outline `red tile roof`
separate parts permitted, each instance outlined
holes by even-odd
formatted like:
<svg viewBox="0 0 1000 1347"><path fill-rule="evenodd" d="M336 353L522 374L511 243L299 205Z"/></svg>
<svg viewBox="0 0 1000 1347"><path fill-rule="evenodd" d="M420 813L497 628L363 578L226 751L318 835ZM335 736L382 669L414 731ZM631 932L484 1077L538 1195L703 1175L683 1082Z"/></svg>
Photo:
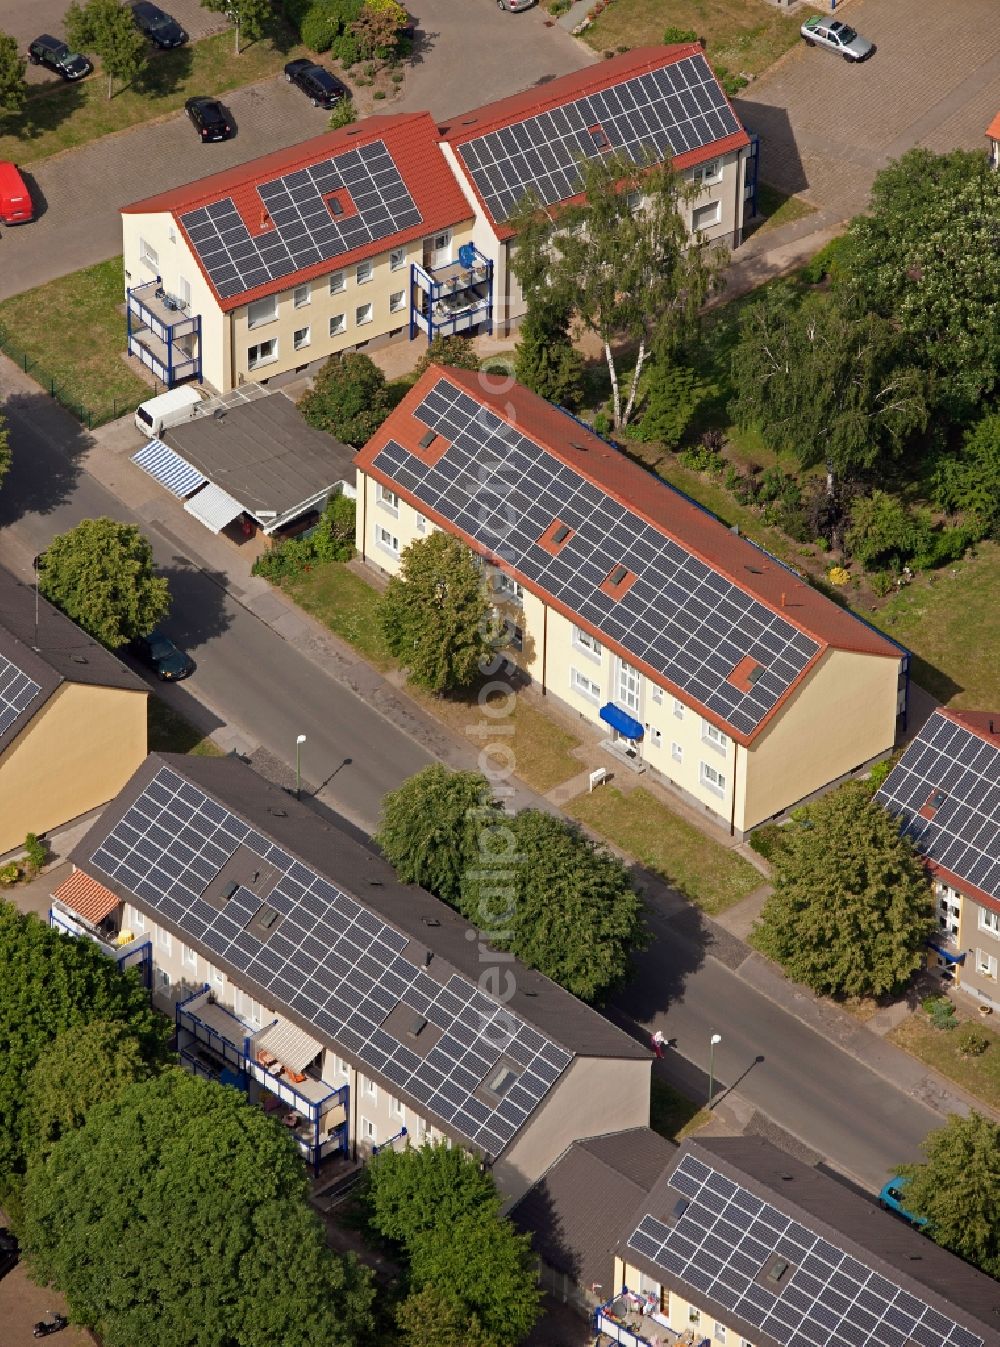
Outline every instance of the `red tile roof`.
<svg viewBox="0 0 1000 1347"><path fill-rule="evenodd" d="M1000 140L1000 113L999 111L987 128L986 133L987 137L993 139Z"/></svg>
<svg viewBox="0 0 1000 1347"><path fill-rule="evenodd" d="M468 371L432 365L357 455L356 466L400 494L449 532L458 533L475 548L477 543L408 493L406 487L373 466L375 458L391 439L413 454L427 427L412 414L442 376L658 530L667 535L748 594L819 643L820 650L750 735L742 735L710 709L704 715L743 743L752 741L828 647L899 661L901 649L705 511L619 452L563 411L518 384ZM518 572L520 582L576 622L580 619ZM657 682L668 685L662 673L642 667ZM500 568L515 573L502 557L492 558ZM616 643L594 630L599 639L617 649ZM619 653L634 664L636 658L622 648Z"/></svg>
<svg viewBox="0 0 1000 1347"><path fill-rule="evenodd" d="M438 127L446 143L457 146L505 126L513 124L584 96L602 91L636 76L674 64L691 56L705 54L698 43L641 47L550 81L542 85L469 111ZM723 153L749 145L750 139L746 131L741 131L676 157L672 165L679 171L716 158ZM493 221L499 238L509 238L514 233L501 221ZM486 217L492 218L469 175L468 180Z"/></svg>
<svg viewBox="0 0 1000 1347"><path fill-rule="evenodd" d="M94 925L106 918L122 901L118 896L81 870L77 869L51 895Z"/></svg>
<svg viewBox="0 0 1000 1347"><path fill-rule="evenodd" d="M219 298L189 239L188 246L223 311L229 311L261 298L380 254L389 249L472 219L474 214L440 147L435 124L428 113L377 115L232 168L124 206L122 214L170 213L184 232L180 217L191 210L230 198L254 235L267 228L266 213L257 191L260 185L374 141L382 141L390 154L422 217L418 224L325 261L314 264L230 298Z"/></svg>

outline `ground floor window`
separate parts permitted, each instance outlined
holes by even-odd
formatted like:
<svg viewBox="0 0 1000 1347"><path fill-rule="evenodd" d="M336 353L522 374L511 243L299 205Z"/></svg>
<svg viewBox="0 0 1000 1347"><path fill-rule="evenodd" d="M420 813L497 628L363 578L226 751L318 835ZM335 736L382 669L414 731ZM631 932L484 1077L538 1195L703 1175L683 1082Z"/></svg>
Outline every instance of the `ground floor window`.
<svg viewBox="0 0 1000 1347"><path fill-rule="evenodd" d="M701 782L706 788L719 795L724 795L726 788L726 777L710 764L702 762L700 766Z"/></svg>
<svg viewBox="0 0 1000 1347"><path fill-rule="evenodd" d="M397 557L400 550L398 538L383 526L376 526L376 542L382 548Z"/></svg>
<svg viewBox="0 0 1000 1347"><path fill-rule="evenodd" d="M248 347L248 369L253 370L277 360L278 347L275 337Z"/></svg>

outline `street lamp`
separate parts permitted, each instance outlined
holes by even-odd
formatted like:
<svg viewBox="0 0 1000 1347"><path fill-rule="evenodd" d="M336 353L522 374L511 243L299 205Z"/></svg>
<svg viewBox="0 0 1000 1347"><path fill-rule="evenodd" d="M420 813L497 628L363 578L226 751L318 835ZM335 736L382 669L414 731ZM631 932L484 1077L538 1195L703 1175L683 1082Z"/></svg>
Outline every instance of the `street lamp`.
<svg viewBox="0 0 1000 1347"><path fill-rule="evenodd" d="M717 1033L713 1033L710 1038L709 1078L708 1101L708 1107L711 1108L714 1092L714 1053L716 1045L722 1042L722 1036Z"/></svg>
<svg viewBox="0 0 1000 1347"><path fill-rule="evenodd" d="M300 800L301 788L301 747L306 741L306 736L303 734L299 734L296 740L296 798Z"/></svg>

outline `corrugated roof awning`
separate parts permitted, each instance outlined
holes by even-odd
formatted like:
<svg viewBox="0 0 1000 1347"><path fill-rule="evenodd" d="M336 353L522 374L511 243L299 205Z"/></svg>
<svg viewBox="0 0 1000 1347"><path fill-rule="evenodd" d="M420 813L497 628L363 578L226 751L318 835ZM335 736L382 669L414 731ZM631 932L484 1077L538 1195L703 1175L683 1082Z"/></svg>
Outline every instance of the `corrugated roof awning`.
<svg viewBox="0 0 1000 1347"><path fill-rule="evenodd" d="M244 506L215 484L209 482L199 493L184 503L184 509L191 514L214 533L218 534L228 525L244 513Z"/></svg>
<svg viewBox="0 0 1000 1347"><path fill-rule="evenodd" d="M132 461L154 478L170 492L179 499L189 496L208 481L203 474L160 440L154 438L132 456Z"/></svg>
<svg viewBox="0 0 1000 1347"><path fill-rule="evenodd" d="M286 1067L293 1071L300 1072L320 1053L323 1045L287 1020L278 1020L275 1024L258 1036L255 1045L257 1049L264 1049L271 1054Z"/></svg>
<svg viewBox="0 0 1000 1347"><path fill-rule="evenodd" d="M117 895L81 870L77 869L53 892L52 896L92 924L96 924L105 919L122 901Z"/></svg>

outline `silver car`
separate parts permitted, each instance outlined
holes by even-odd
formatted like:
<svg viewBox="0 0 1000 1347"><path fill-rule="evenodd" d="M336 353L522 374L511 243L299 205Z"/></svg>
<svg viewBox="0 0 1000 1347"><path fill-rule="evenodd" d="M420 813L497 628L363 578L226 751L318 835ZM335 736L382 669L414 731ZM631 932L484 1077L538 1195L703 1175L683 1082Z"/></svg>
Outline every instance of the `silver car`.
<svg viewBox="0 0 1000 1347"><path fill-rule="evenodd" d="M820 46L825 47L843 56L845 60L855 63L868 59L875 51L875 44L858 34L856 30L838 20L828 20L817 15L803 22L800 32L808 46Z"/></svg>

